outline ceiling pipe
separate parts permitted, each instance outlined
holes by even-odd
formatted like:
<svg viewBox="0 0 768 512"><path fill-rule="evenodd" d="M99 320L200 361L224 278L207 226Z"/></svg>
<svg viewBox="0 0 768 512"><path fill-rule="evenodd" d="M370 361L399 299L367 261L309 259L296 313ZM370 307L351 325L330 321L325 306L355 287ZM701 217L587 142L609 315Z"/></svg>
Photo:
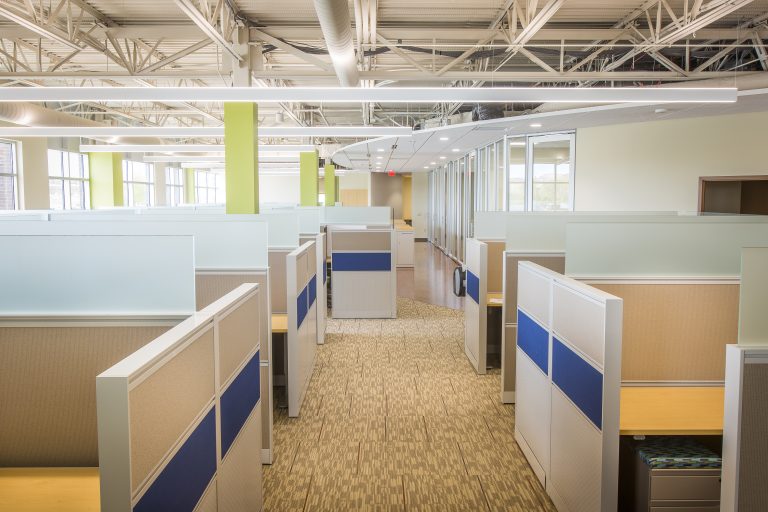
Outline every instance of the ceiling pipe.
<svg viewBox="0 0 768 512"><path fill-rule="evenodd" d="M22 126L35 127L107 127L107 125L80 117L46 108L30 103L0 102L0 121L6 122ZM109 142L131 144L163 144L163 140L151 137L112 137Z"/></svg>
<svg viewBox="0 0 768 512"><path fill-rule="evenodd" d="M336 73L341 87L357 87L359 83L359 76L354 48L349 9L347 0L314 0L314 5L324 38Z"/></svg>

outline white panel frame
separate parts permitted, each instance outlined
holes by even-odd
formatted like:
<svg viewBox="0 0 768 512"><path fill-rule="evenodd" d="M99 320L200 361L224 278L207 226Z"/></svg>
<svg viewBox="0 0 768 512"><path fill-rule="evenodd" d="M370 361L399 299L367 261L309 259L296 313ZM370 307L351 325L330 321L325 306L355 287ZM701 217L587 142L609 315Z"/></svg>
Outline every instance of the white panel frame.
<svg viewBox="0 0 768 512"><path fill-rule="evenodd" d="M479 280L478 300L477 304L470 296L468 289L464 300L465 334L464 347L465 353L477 374L484 375L487 371L487 276L488 258L487 254L488 248L487 244L476 239L471 238L466 240L465 271L473 273Z"/></svg>
<svg viewBox="0 0 768 512"><path fill-rule="evenodd" d="M316 286L321 286L317 281L317 259L308 258L308 251L313 247L318 251L315 242L309 241L286 256L288 329L285 349L287 358L286 375L286 381L288 396L288 417L298 417L313 371L317 349L318 314L317 299L308 310L305 318L301 325L297 326L298 313L297 306L297 298L308 284L313 276L316 280ZM299 268L302 264L306 265L305 269Z"/></svg>
<svg viewBox="0 0 768 512"><path fill-rule="evenodd" d="M335 206L331 207L323 207L322 212L321 224L330 225L372 225L391 226L393 221L393 209L390 207L379 207L367 206L363 207L349 206Z"/></svg>

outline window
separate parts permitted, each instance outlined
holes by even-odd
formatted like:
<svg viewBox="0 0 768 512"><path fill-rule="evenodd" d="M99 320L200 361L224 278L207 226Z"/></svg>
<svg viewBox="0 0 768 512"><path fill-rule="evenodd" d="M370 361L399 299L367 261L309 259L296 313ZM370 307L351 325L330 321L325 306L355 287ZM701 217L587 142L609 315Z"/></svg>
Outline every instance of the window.
<svg viewBox="0 0 768 512"><path fill-rule="evenodd" d="M54 150L48 150L48 163L50 208L55 209L86 209L90 208L89 161L87 155L70 152Z"/></svg>
<svg viewBox="0 0 768 512"><path fill-rule="evenodd" d="M508 167L508 188L507 211L524 211L526 203L525 198L526 186L525 147L526 145L524 137L508 139L507 163Z"/></svg>
<svg viewBox="0 0 768 512"><path fill-rule="evenodd" d="M6 142L0 141L0 210L14 210L18 208L18 177L16 161L16 144L11 142Z"/></svg>
<svg viewBox="0 0 768 512"><path fill-rule="evenodd" d="M123 165L124 197L124 202L125 206L133 207L140 206L151 206L155 203L154 192L154 171L151 165L147 163L124 160Z"/></svg>
<svg viewBox="0 0 768 512"><path fill-rule="evenodd" d="M195 176L196 204L223 204L225 201L225 195L224 174L211 171L206 171L196 170Z"/></svg>
<svg viewBox="0 0 768 512"><path fill-rule="evenodd" d="M529 140L532 144L531 155L531 193L530 210L537 211L559 211L572 209L571 176L571 135L553 136L533 137Z"/></svg>
<svg viewBox="0 0 768 512"><path fill-rule="evenodd" d="M177 206L182 204L184 199L183 184L183 170L180 168L167 167L165 170L166 182L166 198L168 206Z"/></svg>

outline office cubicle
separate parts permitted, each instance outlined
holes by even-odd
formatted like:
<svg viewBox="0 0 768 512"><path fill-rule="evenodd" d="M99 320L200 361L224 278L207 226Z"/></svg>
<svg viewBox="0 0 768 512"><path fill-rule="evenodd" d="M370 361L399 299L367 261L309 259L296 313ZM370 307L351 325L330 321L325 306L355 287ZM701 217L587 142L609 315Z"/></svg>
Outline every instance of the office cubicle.
<svg viewBox="0 0 768 512"><path fill-rule="evenodd" d="M285 352L288 395L288 412L290 417L297 417L312 375L317 351L317 291L318 283L317 244L310 240L289 254L286 261L288 281L288 323L287 342Z"/></svg>
<svg viewBox="0 0 768 512"><path fill-rule="evenodd" d="M520 262L519 266L517 302L519 326L516 363L516 384L515 437L536 475L559 511L582 510L613 512L617 510L619 454L619 409L622 338L622 300L616 297L530 262Z"/></svg>
<svg viewBox="0 0 768 512"><path fill-rule="evenodd" d="M252 456L261 451L260 351L258 284L243 284L105 371L96 378L101 506L104 511L210 510L221 511L260 510L262 505L261 467Z"/></svg>
<svg viewBox="0 0 768 512"><path fill-rule="evenodd" d="M331 255L331 286L333 298L332 318L395 318L397 314L396 293L397 282L396 265L396 243L395 232L392 228L380 229L368 229L351 226L329 226L328 232Z"/></svg>

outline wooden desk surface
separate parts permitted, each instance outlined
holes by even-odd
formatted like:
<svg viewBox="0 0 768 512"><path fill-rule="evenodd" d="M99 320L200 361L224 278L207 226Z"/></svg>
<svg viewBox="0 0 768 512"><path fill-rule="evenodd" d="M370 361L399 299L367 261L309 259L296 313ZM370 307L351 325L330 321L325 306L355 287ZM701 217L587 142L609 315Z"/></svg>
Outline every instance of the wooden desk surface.
<svg viewBox="0 0 768 512"><path fill-rule="evenodd" d="M493 307L500 308L503 306L503 302L498 301L492 302L492 298L493 299L503 300L503 293L499 292L492 293L487 293L487 301L486 303L487 307Z"/></svg>
<svg viewBox="0 0 768 512"><path fill-rule="evenodd" d="M271 319L272 333L287 333L288 327L288 323L287 314L272 314Z"/></svg>
<svg viewBox="0 0 768 512"><path fill-rule="evenodd" d="M99 478L98 468L0 468L0 510L19 512L100 512Z"/></svg>
<svg viewBox="0 0 768 512"><path fill-rule="evenodd" d="M621 387L620 435L721 435L723 428L724 400L724 387L652 387Z"/></svg>
<svg viewBox="0 0 768 512"><path fill-rule="evenodd" d="M413 227L406 224L395 224L395 227L394 225L396 231L411 232L414 230Z"/></svg>

